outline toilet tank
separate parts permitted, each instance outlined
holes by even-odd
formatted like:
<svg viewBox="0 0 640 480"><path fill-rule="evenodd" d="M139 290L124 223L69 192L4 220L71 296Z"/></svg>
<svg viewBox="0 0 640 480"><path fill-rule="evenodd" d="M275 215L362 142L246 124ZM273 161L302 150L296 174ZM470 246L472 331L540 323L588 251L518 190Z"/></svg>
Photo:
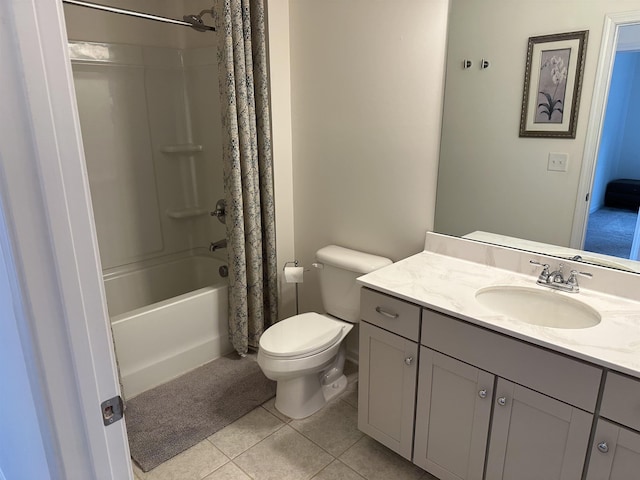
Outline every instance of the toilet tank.
<svg viewBox="0 0 640 480"><path fill-rule="evenodd" d="M355 281L358 277L393 263L390 259L334 245L330 245L320 249L316 253L316 258L320 265L319 274L320 288L323 306L327 313L346 321L356 324L360 319L360 285Z"/></svg>

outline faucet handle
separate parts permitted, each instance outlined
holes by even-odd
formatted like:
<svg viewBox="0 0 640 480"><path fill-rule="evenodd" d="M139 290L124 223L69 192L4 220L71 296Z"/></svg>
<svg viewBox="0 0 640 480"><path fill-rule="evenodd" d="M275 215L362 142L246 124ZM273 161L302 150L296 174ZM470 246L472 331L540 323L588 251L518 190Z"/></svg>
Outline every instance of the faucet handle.
<svg viewBox="0 0 640 480"><path fill-rule="evenodd" d="M550 265L548 264L544 264L540 262L534 260L530 260L530 264L531 264L542 267L543 268L542 272L541 272L538 280L542 280L546 281L549 275L549 271Z"/></svg>
<svg viewBox="0 0 640 480"><path fill-rule="evenodd" d="M542 263L531 259L529 263L534 265L543 267L543 269L548 270L550 266L550 265L545 263L545 264Z"/></svg>
<svg viewBox="0 0 640 480"><path fill-rule="evenodd" d="M594 276L590 273L586 272L580 272L576 270L570 270L570 275L566 283L570 285L578 286L577 276L583 276L587 278L591 278Z"/></svg>
<svg viewBox="0 0 640 480"><path fill-rule="evenodd" d="M570 275L567 281L566 280L566 284L570 289L570 293L575 293L579 292L579 287L577 279L578 276L583 276L588 278L592 278L594 276L590 273L584 272L580 272L576 270L571 270Z"/></svg>

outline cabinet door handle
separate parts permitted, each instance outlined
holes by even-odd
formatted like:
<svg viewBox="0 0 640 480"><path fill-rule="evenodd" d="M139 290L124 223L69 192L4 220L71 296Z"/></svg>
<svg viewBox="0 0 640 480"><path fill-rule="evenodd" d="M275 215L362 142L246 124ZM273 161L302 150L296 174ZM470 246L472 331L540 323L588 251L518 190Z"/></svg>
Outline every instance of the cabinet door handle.
<svg viewBox="0 0 640 480"><path fill-rule="evenodd" d="M375 309L376 312L388 318L395 319L399 317L399 314L391 312L384 310L382 307L378 306Z"/></svg>
<svg viewBox="0 0 640 480"><path fill-rule="evenodd" d="M600 442L597 447L600 452L604 453L608 453L609 449L608 445L607 443L603 441L604 442Z"/></svg>
<svg viewBox="0 0 640 480"><path fill-rule="evenodd" d="M485 399L486 398L488 393L486 388L482 388L478 393L479 397L483 399Z"/></svg>
<svg viewBox="0 0 640 480"><path fill-rule="evenodd" d="M404 363L407 365L411 365L413 362L414 358L411 356L404 358Z"/></svg>
<svg viewBox="0 0 640 480"><path fill-rule="evenodd" d="M506 397L499 397L497 401L497 403L501 406L505 406L506 404Z"/></svg>

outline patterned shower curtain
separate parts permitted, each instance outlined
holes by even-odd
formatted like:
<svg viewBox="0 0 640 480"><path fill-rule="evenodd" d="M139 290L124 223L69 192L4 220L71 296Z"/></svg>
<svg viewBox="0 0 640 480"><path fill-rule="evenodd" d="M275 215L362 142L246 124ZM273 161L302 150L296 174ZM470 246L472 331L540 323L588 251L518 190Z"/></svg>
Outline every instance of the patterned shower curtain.
<svg viewBox="0 0 640 480"><path fill-rule="evenodd" d="M215 7L218 43L218 64L223 134L223 169L225 193L227 204L226 222L229 265L229 337L236 351L243 356L250 347L257 347L261 333L277 319L277 280L273 178L269 97L267 67L264 0L216 0Z"/></svg>

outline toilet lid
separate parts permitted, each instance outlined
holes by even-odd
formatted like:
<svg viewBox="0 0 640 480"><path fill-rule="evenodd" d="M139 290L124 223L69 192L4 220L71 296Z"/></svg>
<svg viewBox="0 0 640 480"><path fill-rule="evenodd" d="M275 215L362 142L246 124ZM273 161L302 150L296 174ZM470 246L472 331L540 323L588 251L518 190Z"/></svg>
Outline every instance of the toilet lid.
<svg viewBox="0 0 640 480"><path fill-rule="evenodd" d="M326 316L311 312L297 315L283 320L273 325L264 332L260 339L260 348L269 355L279 357L289 357L315 354L328 348L340 338L343 330L343 324Z"/></svg>

